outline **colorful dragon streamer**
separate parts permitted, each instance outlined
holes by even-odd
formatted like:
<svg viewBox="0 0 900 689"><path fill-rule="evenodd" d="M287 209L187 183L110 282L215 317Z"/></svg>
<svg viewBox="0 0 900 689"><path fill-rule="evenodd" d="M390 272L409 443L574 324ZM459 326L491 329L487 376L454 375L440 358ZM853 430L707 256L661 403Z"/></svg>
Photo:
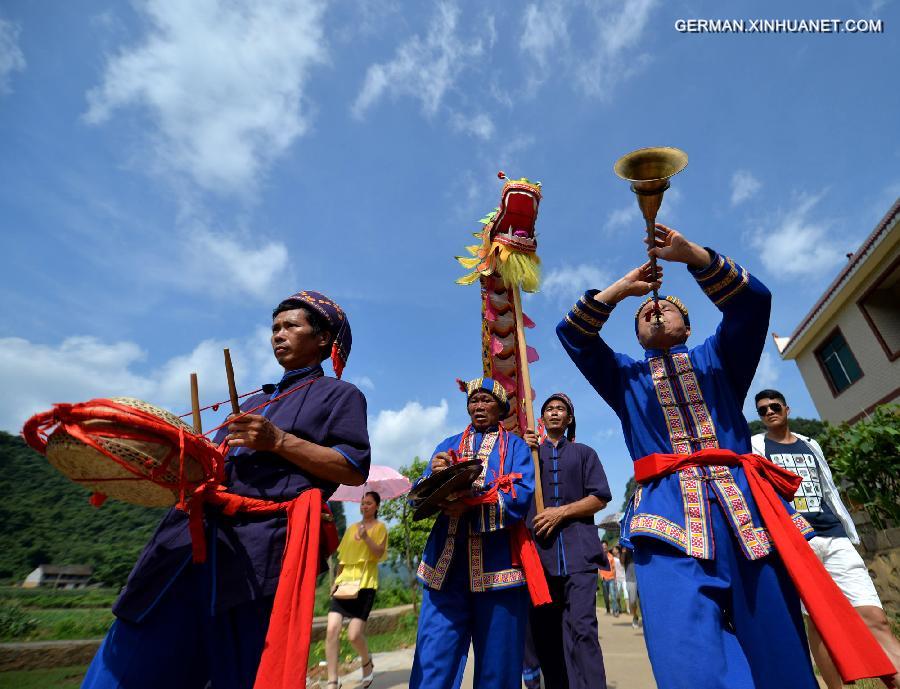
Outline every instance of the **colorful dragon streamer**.
<svg viewBox="0 0 900 689"><path fill-rule="evenodd" d="M540 279L540 261L536 253L535 225L542 196L540 183L523 178L516 180L507 180L502 188L500 206L479 221L484 225L482 231L474 234L482 243L466 247L470 257L456 257L462 266L473 271L457 280L458 284L468 285L480 279L482 318L482 358L484 375L492 377L503 385L510 397L510 413L502 422L509 431L521 434L529 425L530 401L535 397L528 381L527 365L538 359L537 351L525 344L524 329L534 327L534 323L522 312L519 290L534 292L538 290ZM506 180L505 173L499 172L498 177Z"/></svg>

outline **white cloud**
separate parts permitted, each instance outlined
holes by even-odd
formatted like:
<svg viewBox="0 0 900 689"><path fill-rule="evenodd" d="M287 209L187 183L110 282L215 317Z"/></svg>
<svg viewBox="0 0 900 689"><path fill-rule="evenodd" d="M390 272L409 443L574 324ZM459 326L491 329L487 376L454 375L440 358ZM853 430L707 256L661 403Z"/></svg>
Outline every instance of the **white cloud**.
<svg viewBox="0 0 900 689"><path fill-rule="evenodd" d="M545 2L541 8L536 4L527 5L523 14L523 30L519 45L521 52L536 62L538 67L543 70L547 67L551 57L568 47L569 41L566 16L562 2Z"/></svg>
<svg viewBox="0 0 900 689"><path fill-rule="evenodd" d="M546 0L527 6L522 17L522 27L519 47L524 57L533 63L529 76L530 90L551 76L557 79L560 73L570 76L579 92L608 100L617 85L640 71L649 62L649 56L641 51L644 32L657 0L635 0L625 3L600 0L585 2L573 2L569 0ZM594 37L591 41L571 41L570 26L576 31L584 30Z"/></svg>
<svg viewBox="0 0 900 689"><path fill-rule="evenodd" d="M610 283L610 276L608 272L596 266L585 264L573 265L575 266L565 265L553 269L544 275L541 286L541 292L547 297L556 301L575 301L579 295L588 289L602 289Z"/></svg>
<svg viewBox="0 0 900 689"><path fill-rule="evenodd" d="M10 80L13 72L25 70L26 62L18 42L20 27L12 22L0 18L0 96L11 92Z"/></svg>
<svg viewBox="0 0 900 689"><path fill-rule="evenodd" d="M764 267L777 279L788 280L799 278L817 278L825 275L844 260L844 250L828 235L826 222L810 218L811 212L819 202L824 194L801 196L795 208L781 214L771 225L757 230L750 235L750 245L758 251Z"/></svg>
<svg viewBox="0 0 900 689"><path fill-rule="evenodd" d="M423 459L429 459L436 446L440 441L453 434L448 424L448 403L443 398L439 405L423 407L419 402L410 401L401 410L381 410L374 419L369 421L369 431L372 448L372 459L373 463L397 467L410 464L413 458L417 456Z"/></svg>
<svg viewBox="0 0 900 689"><path fill-rule="evenodd" d="M356 376L348 379L350 383L351 383L362 390L366 390L375 391L375 385L373 381L370 377L366 376Z"/></svg>
<svg viewBox="0 0 900 689"><path fill-rule="evenodd" d="M462 115L458 113L454 113L451 117L451 123L455 130L465 133L471 134L483 140L488 140L492 138L495 132L495 127L493 122L488 115L481 113L468 117Z"/></svg>
<svg viewBox="0 0 900 689"><path fill-rule="evenodd" d="M605 224L605 228L608 230L616 229L628 226L636 226L641 222L641 218L638 206L636 202L619 209L613 210L610 214Z"/></svg>
<svg viewBox="0 0 900 689"><path fill-rule="evenodd" d="M281 242L252 242L224 233L214 232L204 228L186 233L186 243L179 255L179 260L169 274L171 279L185 288L206 293L220 293L223 279L229 287L228 294L243 293L263 301L268 298L280 296L279 290L283 292L284 276L288 266L288 251Z"/></svg>
<svg viewBox="0 0 900 689"><path fill-rule="evenodd" d="M301 268L302 259L289 260L289 252L284 243L266 236L264 232L239 218L222 220L223 213L207 209L186 197L177 199L178 211L172 228L161 232L155 224L140 228L141 232L132 240L127 250L140 261L135 277L167 289L198 294L215 299L247 298L260 303L269 303L285 296L285 284L293 284L294 272ZM88 238L93 244L89 255L101 263L120 264L121 246L108 242L108 234L97 234L92 226ZM114 218L115 224L130 228L130 220ZM150 241L137 245L143 234Z"/></svg>
<svg viewBox="0 0 900 689"><path fill-rule="evenodd" d="M123 50L107 62L103 83L88 93L87 121L95 124L107 121L115 110L131 106L148 110L155 125L154 147L163 167L186 173L203 188L223 192L243 192L254 186L267 164L279 156L308 128L304 87L312 68L325 60L322 18L325 3L321 0L203 0L187 3L176 0L144 0L140 6L152 26L141 44Z"/></svg>
<svg viewBox="0 0 900 689"><path fill-rule="evenodd" d="M747 200L756 194L761 187L761 183L749 171L743 170L738 170L733 174L731 182L731 205L735 206Z"/></svg>
<svg viewBox="0 0 900 689"><path fill-rule="evenodd" d="M329 30L343 42L354 42L360 37L376 36L394 29L403 16L403 6L398 0L351 0L347 2L341 3L345 12L352 17L353 22L340 22L340 25Z"/></svg>
<svg viewBox="0 0 900 689"><path fill-rule="evenodd" d="M19 337L0 338L0 377L4 382L4 394L0 402L0 428L16 433L28 417L58 402L78 402L105 396L122 396L135 397L164 407L177 414L190 410L189 373L197 372L202 404L207 404L228 398L222 348L231 348L238 390L245 392L256 388L263 381L277 381L282 372L271 353L267 330L260 328L242 341L204 340L189 353L173 357L155 369L142 371L142 365L147 359L146 353L134 342L105 343L93 337L80 336L68 338L56 345L38 344ZM212 418L204 417L204 426L210 429Z"/></svg>
<svg viewBox="0 0 900 689"><path fill-rule="evenodd" d="M352 109L355 116L360 118L387 93L393 97L409 96L420 99L424 115L432 118L438 111L448 91L452 88L462 71L475 62L483 53L482 41L458 34L459 9L453 2L441 2L424 38L417 34L403 41L390 62L370 65L364 83Z"/></svg>

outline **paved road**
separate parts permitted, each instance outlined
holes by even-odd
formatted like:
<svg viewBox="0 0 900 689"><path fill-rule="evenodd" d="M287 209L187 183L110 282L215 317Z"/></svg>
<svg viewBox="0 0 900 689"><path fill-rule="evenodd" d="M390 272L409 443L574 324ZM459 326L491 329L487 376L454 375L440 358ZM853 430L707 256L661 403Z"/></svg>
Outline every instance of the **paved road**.
<svg viewBox="0 0 900 689"><path fill-rule="evenodd" d="M599 634L607 675L608 689L656 689L641 629L632 629L629 617L623 615L618 618L606 615L604 610L598 610ZM394 652L374 654L377 675L370 689L405 689L408 685L414 649L405 649ZM461 689L473 689L472 676L473 667L471 653ZM358 686L359 671L342 679L344 689L353 689ZM819 687L825 687L818 675Z"/></svg>
<svg viewBox="0 0 900 689"><path fill-rule="evenodd" d="M617 619L606 615L604 611L599 611L599 631L608 680L608 689L656 689L646 652L642 631L632 629L629 617L623 615ZM377 676L370 689L399 689L407 687L414 650L405 649L394 652L374 654ZM461 689L472 689L472 660L470 655ZM342 679L344 689L354 689L358 684L359 672L357 671Z"/></svg>

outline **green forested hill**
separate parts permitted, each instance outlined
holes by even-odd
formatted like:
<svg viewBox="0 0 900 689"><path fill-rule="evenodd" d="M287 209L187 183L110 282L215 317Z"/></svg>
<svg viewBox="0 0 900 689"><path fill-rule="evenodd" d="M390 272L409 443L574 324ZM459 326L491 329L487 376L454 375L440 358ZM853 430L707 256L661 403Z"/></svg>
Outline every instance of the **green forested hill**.
<svg viewBox="0 0 900 689"><path fill-rule="evenodd" d="M87 564L94 567L96 580L112 586L122 585L144 544L152 533L165 510L138 507L110 500L98 509L88 504L89 492L67 480L48 464L47 460L27 446L21 438L0 431L0 579L13 579L19 582L38 564Z"/></svg>
<svg viewBox="0 0 900 689"><path fill-rule="evenodd" d="M0 580L12 580L17 584L39 564L87 564L95 567L94 581L115 587L123 585L142 548L153 532L166 510L140 507L110 500L97 509L88 504L89 491L69 481L49 465L45 458L28 447L20 437L0 431ZM342 503L331 503L339 532L343 534L345 519Z"/></svg>

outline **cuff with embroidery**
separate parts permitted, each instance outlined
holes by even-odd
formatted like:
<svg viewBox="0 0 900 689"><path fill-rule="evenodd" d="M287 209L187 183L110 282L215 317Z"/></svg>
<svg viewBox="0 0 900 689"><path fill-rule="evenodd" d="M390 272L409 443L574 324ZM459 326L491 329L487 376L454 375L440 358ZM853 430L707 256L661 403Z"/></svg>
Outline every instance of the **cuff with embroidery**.
<svg viewBox="0 0 900 689"><path fill-rule="evenodd" d="M582 334L588 336L596 336L609 317L615 306L600 302L593 298L600 290L588 290L576 303L565 317L565 321Z"/></svg>
<svg viewBox="0 0 900 689"><path fill-rule="evenodd" d="M703 268L687 268L704 292L716 306L720 306L729 299L745 289L749 280L749 275L745 269L728 257L719 254L710 248L706 247L712 259L709 265Z"/></svg>

